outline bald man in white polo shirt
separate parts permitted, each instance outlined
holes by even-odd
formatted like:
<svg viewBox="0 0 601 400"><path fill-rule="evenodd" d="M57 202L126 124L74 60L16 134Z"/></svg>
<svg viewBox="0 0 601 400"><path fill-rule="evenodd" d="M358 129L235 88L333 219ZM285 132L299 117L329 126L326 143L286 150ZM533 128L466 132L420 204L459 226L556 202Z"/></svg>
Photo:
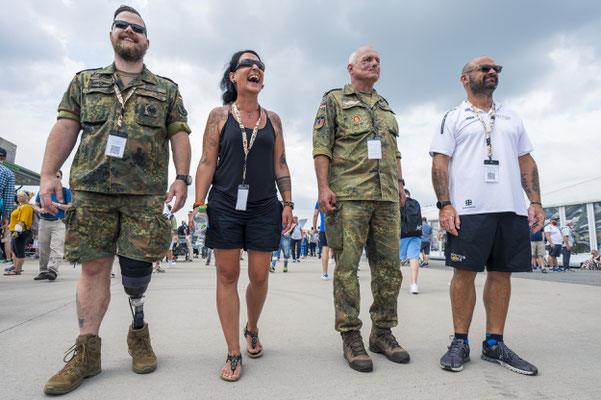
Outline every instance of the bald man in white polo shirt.
<svg viewBox="0 0 601 400"><path fill-rule="evenodd" d="M530 231L535 232L543 228L544 214L541 204L537 166L530 154L533 148L520 118L512 111L493 101L492 95L496 87L502 67L489 57L483 56L470 61L462 70L460 78L468 98L444 116L440 131L435 134L430 150L433 159L432 178L438 201L440 227L449 233L445 250L446 265L455 268L450 290L455 337L439 364L444 369L457 372L463 370L463 364L469 360L468 334L476 299L474 282L477 272L488 270L483 296L486 313L486 337L482 345L482 359L500 364L513 371L528 375L536 375L538 371L535 366L519 357L504 344L503 335L511 291L510 273L530 271ZM531 206L526 207L522 190L526 192Z"/></svg>

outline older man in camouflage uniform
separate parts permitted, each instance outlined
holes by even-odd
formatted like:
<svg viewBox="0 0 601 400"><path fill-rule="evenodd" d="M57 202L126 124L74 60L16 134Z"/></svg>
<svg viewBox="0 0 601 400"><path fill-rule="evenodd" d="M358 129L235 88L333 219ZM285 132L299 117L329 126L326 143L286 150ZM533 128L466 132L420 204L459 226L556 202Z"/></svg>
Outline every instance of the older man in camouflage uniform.
<svg viewBox="0 0 601 400"><path fill-rule="evenodd" d="M400 160L401 156L397 148L398 126L393 112L386 101L372 88L380 76L380 61L378 53L370 47L362 47L352 54L347 68L352 82L341 89L331 90L324 95L318 110L313 131L313 154L318 183L320 211L326 213L325 227L328 244L334 252L336 263L334 277L335 329L341 333L343 340L343 353L351 368L364 372L372 371L374 364L365 350L360 331L363 322L359 319L360 293L357 271L363 247L366 242L372 279L371 286L374 301L370 309L372 328L369 340L370 351L383 354L391 361L405 363L409 361L409 355L397 342L390 329L397 325L397 299L402 279L399 257L400 213L399 206L405 199Z"/></svg>
<svg viewBox="0 0 601 400"><path fill-rule="evenodd" d="M73 354L66 366L46 383L44 391L50 394L64 394L78 387L85 378L101 372L99 327L110 301L110 276L115 254L119 257L123 285L129 297L134 319L126 337L134 373L147 373L156 370L157 360L150 343L148 327L143 318L143 295L150 281L152 262L164 257L170 241L170 223L162 214L164 202L177 198L173 210L177 211L185 203L189 178L190 148L187 114L176 84L149 71L143 63L143 57L149 45L144 22L139 13L131 7L122 6L115 12L110 37L115 53L114 63L105 68L81 71L74 77L59 106L58 119L48 138L42 169L40 191L41 202L45 209L57 213L51 202L52 193L62 200L60 186L54 176L72 150L82 129L80 144L71 167L70 184L73 194L73 205L65 216L67 228L65 247L67 260L82 262L82 272L77 288L76 303L80 334L71 350ZM165 197L168 181L169 143L171 144L177 177Z"/></svg>

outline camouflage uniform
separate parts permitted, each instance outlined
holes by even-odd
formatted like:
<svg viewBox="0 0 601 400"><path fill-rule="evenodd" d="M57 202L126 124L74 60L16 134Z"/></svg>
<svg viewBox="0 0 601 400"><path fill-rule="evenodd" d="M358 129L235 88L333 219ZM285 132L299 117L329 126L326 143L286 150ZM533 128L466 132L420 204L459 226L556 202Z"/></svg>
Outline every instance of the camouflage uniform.
<svg viewBox="0 0 601 400"><path fill-rule="evenodd" d="M364 243L367 243L372 280L371 285L374 301L369 311L374 325L380 328L390 328L397 325L397 299L402 279L398 255L400 228L397 158L402 157L397 148L398 126L393 112L386 101L374 91L370 101L348 84L342 89L331 90L324 95L316 117L313 133L313 156L324 155L330 159L329 175L328 180L330 189L336 194L336 210L325 215L325 229L329 246L333 249L336 265L334 276L334 300L336 311L335 329L342 332L361 329L362 323L359 318L360 300L359 284L356 274ZM382 159L368 159L366 139L380 137L382 153Z"/></svg>
<svg viewBox="0 0 601 400"><path fill-rule="evenodd" d="M79 147L75 155L70 174L70 187L73 192L73 206L66 213L67 232L65 246L66 258L72 261L89 261L100 257L117 254L143 261L152 261L162 258L166 252L170 241L170 224L162 213L168 183L169 139L179 131L191 132L187 122L187 114L176 84L168 79L154 75L144 66L143 71L127 85L123 85L116 73L115 64L104 68L81 71L73 79L58 108L58 118L69 118L80 122L82 131ZM117 130L128 135L123 158L110 157L105 155L110 130ZM114 89L115 82L125 100L130 91L135 90L125 105L121 129L116 126L121 107Z"/></svg>

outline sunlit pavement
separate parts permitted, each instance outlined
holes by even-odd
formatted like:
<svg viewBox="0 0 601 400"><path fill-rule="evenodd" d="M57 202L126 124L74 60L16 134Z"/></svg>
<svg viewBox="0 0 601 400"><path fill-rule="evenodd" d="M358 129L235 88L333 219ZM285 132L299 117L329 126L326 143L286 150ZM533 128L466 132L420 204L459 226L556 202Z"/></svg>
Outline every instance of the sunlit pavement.
<svg viewBox="0 0 601 400"><path fill-rule="evenodd" d="M101 328L103 373L86 380L77 390L62 397L82 399L323 399L598 399L601 346L599 336L601 325L601 271L519 274L513 281L512 299L505 335L506 343L523 358L537 365L541 373L534 377L520 375L480 359L480 343L484 335L484 313L481 297L485 274L477 276L478 299L470 336L471 360L459 374L443 371L439 366L439 359L446 350L452 330L448 290L452 272L434 260L429 268L420 268L418 296L409 293L409 267L401 268L405 277L399 297L399 325L392 331L412 356L408 365L393 364L380 355L370 353L374 362L374 372L360 373L350 369L342 356L340 335L334 331L334 314L332 302L332 280L322 282L320 260L307 258L300 263L289 263L289 273L282 273L282 262L270 276L269 293L260 323L260 338L264 346L264 357L252 360L243 353L243 376L238 383L226 383L217 377L226 357L226 347L215 306L215 266L205 266L204 260L179 264L163 273L154 275L146 300L145 311L159 365L153 374L137 375L130 370L131 360L127 352L126 336L131 317L127 299L121 286L118 264L114 268L117 276L112 281L112 301ZM63 354L73 343L78 333L75 312L75 288L81 266L62 265L59 277L55 282L32 280L37 274L37 261L26 261L22 276L0 276L0 399L33 399L46 397L42 391L45 381L63 366ZM368 264L363 260L359 271L362 296L363 337L366 343L371 325L368 311L371 301ZM242 261L239 296L244 299L244 288L248 282L246 261ZM240 331L246 322L245 307L241 305Z"/></svg>

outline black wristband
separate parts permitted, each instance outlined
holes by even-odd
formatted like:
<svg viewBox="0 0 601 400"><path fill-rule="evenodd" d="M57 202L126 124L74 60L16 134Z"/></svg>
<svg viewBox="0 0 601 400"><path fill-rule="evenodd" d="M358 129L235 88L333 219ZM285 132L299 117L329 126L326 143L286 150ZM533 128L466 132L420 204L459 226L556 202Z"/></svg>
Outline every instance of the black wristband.
<svg viewBox="0 0 601 400"><path fill-rule="evenodd" d="M530 204L532 205L533 204L541 206L543 205L539 202L531 202Z"/></svg>

